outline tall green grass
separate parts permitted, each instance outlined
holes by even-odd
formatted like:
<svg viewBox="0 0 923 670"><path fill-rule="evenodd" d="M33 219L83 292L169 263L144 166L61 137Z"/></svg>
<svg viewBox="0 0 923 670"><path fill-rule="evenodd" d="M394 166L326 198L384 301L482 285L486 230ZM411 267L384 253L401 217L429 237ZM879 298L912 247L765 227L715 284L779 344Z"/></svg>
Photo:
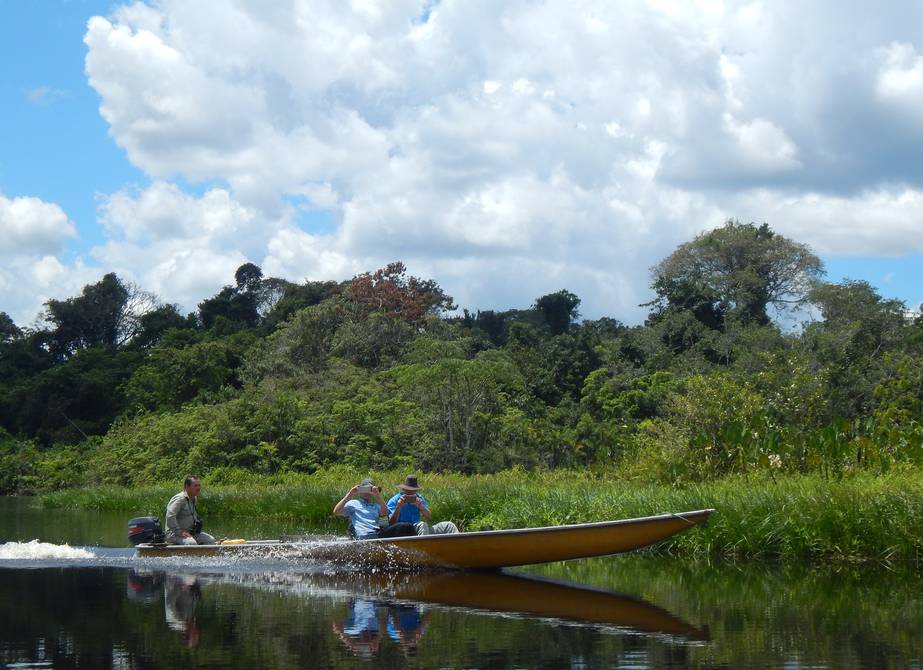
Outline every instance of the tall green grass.
<svg viewBox="0 0 923 670"><path fill-rule="evenodd" d="M623 481L605 473L561 470L532 472L510 471L489 475L430 474L420 477L436 520L451 519L472 530L486 524L498 528L518 528L616 519L709 508L717 509L707 527L690 530L656 546L655 551L690 555L738 558L923 560L923 473L915 467L880 475L860 472L837 480L814 475L740 475L680 488ZM328 526L333 505L351 486L369 473L335 469L310 475L291 474L268 477L232 471L204 480L200 508L203 516L242 517L272 517L302 521L307 526ZM53 492L39 498L43 506L125 511L130 514L161 514L166 501L180 486L159 484L139 489L104 487ZM404 472L372 473L388 495L396 491Z"/></svg>

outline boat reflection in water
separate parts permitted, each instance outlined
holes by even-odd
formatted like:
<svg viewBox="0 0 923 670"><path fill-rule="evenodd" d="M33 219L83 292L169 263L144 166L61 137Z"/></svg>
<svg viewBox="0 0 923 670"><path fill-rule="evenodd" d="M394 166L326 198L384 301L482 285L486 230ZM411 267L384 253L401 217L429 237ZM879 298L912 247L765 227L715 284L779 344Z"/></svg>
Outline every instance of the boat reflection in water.
<svg viewBox="0 0 923 670"><path fill-rule="evenodd" d="M331 623L332 631L352 654L367 659L376 656L385 637L390 637L408 657L416 654L417 646L429 623L431 608L446 608L552 620L558 623L607 627L640 633L665 635L691 640L708 640L707 632L638 597L554 580L501 572L376 573L262 572L203 572L175 574L156 571L141 573L133 570L129 577L129 593L135 592L134 598L163 584L165 614L168 626L183 633L186 644L194 645L198 637L194 611L202 592L210 584L232 583L237 586L312 598L328 598L348 602L346 615Z"/></svg>
<svg viewBox="0 0 923 670"><path fill-rule="evenodd" d="M521 575L492 573L446 573L414 576L394 590L394 597L449 606L494 612L525 615L569 622L610 626L639 632L665 634L700 640L708 639L706 633L661 608L635 596L559 581Z"/></svg>

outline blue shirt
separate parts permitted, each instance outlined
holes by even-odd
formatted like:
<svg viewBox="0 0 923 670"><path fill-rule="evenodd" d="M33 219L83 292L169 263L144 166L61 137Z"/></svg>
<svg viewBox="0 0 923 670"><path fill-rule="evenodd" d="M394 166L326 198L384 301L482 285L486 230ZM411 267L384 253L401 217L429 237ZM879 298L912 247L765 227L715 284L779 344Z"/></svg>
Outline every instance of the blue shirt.
<svg viewBox="0 0 923 670"><path fill-rule="evenodd" d="M388 635L396 642L401 642L401 632L405 633L415 633L422 625L420 610L415 606L397 605L396 610L392 609L391 615L388 619L387 626ZM394 620L396 613L397 625Z"/></svg>
<svg viewBox="0 0 923 670"><path fill-rule="evenodd" d="M366 501L360 498L356 498L348 501L344 507L344 512L350 519L357 537L361 539L365 539L375 536L380 527L378 521L380 514L380 507L377 501Z"/></svg>
<svg viewBox="0 0 923 670"><path fill-rule="evenodd" d="M420 521L421 514L419 509L414 505L408 503L403 506L396 522L403 522L416 523ZM397 506L400 499L403 494L399 492L389 499L387 503L389 518L393 513ZM428 504L424 497L418 493L417 494L424 506L428 509Z"/></svg>
<svg viewBox="0 0 923 670"><path fill-rule="evenodd" d="M359 636L364 632L376 632L379 630L376 612L376 607L374 602L363 598L358 598L353 602L353 606L349 616L344 623L343 633L352 636Z"/></svg>

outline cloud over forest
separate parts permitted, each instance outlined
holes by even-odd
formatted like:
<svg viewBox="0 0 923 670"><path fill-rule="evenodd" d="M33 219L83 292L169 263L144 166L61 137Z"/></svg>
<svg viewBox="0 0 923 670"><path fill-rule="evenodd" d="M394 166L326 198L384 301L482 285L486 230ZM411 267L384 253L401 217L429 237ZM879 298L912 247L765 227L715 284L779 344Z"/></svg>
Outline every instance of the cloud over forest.
<svg viewBox="0 0 923 670"><path fill-rule="evenodd" d="M543 1L490 2L401 0L390 2L161 2L120 6L109 16L91 18L86 29L86 71L113 139L151 182L103 196L99 216L106 235L89 262L119 272L189 309L230 280L237 263L249 260L289 280L342 278L401 258L414 274L434 277L463 306L478 308L524 307L539 295L566 287L583 298L582 313L638 321L648 294L648 268L695 234L733 217L762 222L826 255L923 253L919 227L923 188L923 6L916 3L658 1L618 3Z"/></svg>

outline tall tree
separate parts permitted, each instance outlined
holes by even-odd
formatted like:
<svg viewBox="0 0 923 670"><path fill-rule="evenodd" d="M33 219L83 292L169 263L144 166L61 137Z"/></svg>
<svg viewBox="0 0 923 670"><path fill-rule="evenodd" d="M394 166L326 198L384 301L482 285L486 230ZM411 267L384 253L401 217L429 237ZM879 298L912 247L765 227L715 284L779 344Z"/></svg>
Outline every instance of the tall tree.
<svg viewBox="0 0 923 670"><path fill-rule="evenodd" d="M508 314L503 312L499 312L492 310L478 310L473 316L466 308L464 311L464 322L470 327L480 328L494 346L502 346L506 340L507 318Z"/></svg>
<svg viewBox="0 0 923 670"><path fill-rule="evenodd" d="M307 281L303 284L296 284L271 278L265 282L276 282L272 288L273 298L262 303L268 308L265 318L265 323L272 329L290 317L297 311L320 303L332 295L339 285L336 281ZM281 286L281 296L278 296L278 290Z"/></svg>
<svg viewBox="0 0 923 670"><path fill-rule="evenodd" d="M198 306L199 320L204 328L209 329L220 327L230 332L257 325L259 321L259 314L257 310L258 297L255 293L246 291L242 292L235 286L225 286L215 295L200 302Z"/></svg>
<svg viewBox="0 0 923 670"><path fill-rule="evenodd" d="M142 331L142 317L157 307L158 303L157 297L131 283L122 281L115 273L107 273L98 283L85 286L80 296L62 300L51 299L45 303L44 319L52 326L53 351L58 358L67 358L81 349L96 346L116 347L125 344Z"/></svg>
<svg viewBox="0 0 923 670"><path fill-rule="evenodd" d="M164 304L142 315L138 322L139 327L138 332L132 340L132 345L140 348L149 347L157 344L168 330L175 328L182 329L191 329L197 326L194 313L184 317L180 314L178 306L174 304Z"/></svg>
<svg viewBox="0 0 923 670"><path fill-rule="evenodd" d="M553 336L568 332L571 325L579 315L577 309L580 303L580 298L565 289L538 298L535 303L535 308L541 312Z"/></svg>
<svg viewBox="0 0 923 670"><path fill-rule="evenodd" d="M650 304L654 306L653 322L669 311L691 311L699 321L712 328L725 329L729 319L745 325L769 323L768 307L772 306L780 311L805 302L812 283L823 274L823 263L806 245L795 242L773 232L767 224L745 224L729 219L723 226L700 235L683 245L652 269L653 283L657 298Z"/></svg>
<svg viewBox="0 0 923 670"><path fill-rule="evenodd" d="M240 266L235 273L235 280L238 292L244 292L253 291L259 288L263 275L261 268L250 262Z"/></svg>
<svg viewBox="0 0 923 670"><path fill-rule="evenodd" d="M216 329L223 332L233 332L242 328L254 327L267 322L271 326L275 326L299 306L289 299L281 312L277 313L270 317L278 304L298 292L299 287L283 279L270 277L264 278L262 270L253 263L248 262L240 266L235 273L235 286L225 285L219 293L199 303L199 320L206 329ZM315 304L323 298L320 298L307 304Z"/></svg>
<svg viewBox="0 0 923 670"><path fill-rule="evenodd" d="M10 316L5 312L0 312L0 344L20 338L22 336L22 332L16 325Z"/></svg>
<svg viewBox="0 0 923 670"><path fill-rule="evenodd" d="M820 283L810 292L810 299L820 310L823 320L808 325L802 337L814 359L815 367L825 369L830 376L830 389L833 411L841 416L854 417L866 411L872 402L874 387L886 373L884 362L885 354L890 351L898 351L905 343L905 337L911 326L903 301L882 298L868 282L849 280L839 284Z"/></svg>
<svg viewBox="0 0 923 670"><path fill-rule="evenodd" d="M423 280L413 276L408 276L406 266L400 261L392 263L372 273L363 273L353 278L348 288L348 293L353 303L360 308L360 317L377 311L388 318L393 318L412 323L422 322L427 315L441 315L444 311L455 309L452 298L445 293L434 280Z"/></svg>

